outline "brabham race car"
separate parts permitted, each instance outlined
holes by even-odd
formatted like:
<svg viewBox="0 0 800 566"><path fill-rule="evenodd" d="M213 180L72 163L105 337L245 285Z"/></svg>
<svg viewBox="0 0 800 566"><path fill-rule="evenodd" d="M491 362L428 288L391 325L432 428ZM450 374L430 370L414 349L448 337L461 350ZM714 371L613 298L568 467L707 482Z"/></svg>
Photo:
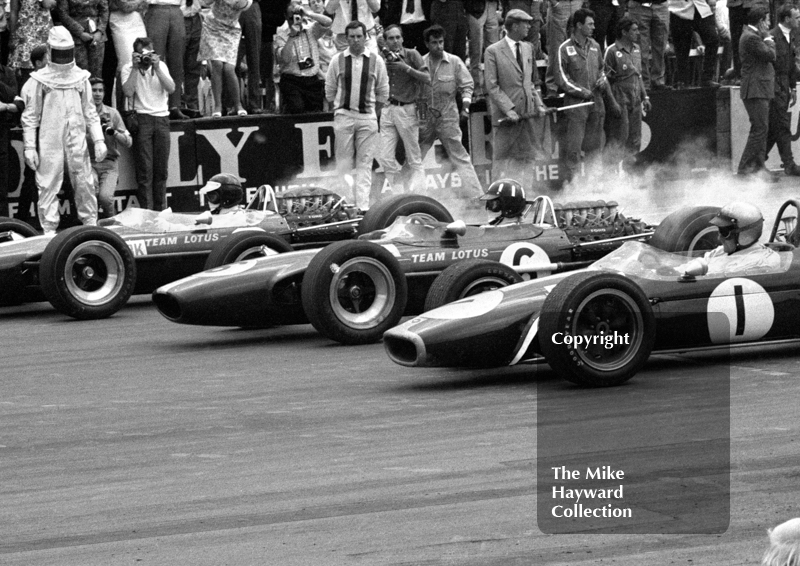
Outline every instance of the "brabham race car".
<svg viewBox="0 0 800 566"><path fill-rule="evenodd" d="M425 221L449 221L453 218L441 204L430 198L417 195L401 195L381 202L363 215L337 195L322 188L301 188L276 195L269 185L261 185L243 213L227 215L186 214L130 208L104 222L104 227L79 226L67 229L53 236L39 236L31 226L13 219L0 218L0 306L45 299L60 311L77 319L95 319L110 316L125 304L132 293L149 293L161 285L203 270L243 259L311 247L318 247L388 226L399 215L417 217Z"/></svg>
<svg viewBox="0 0 800 566"><path fill-rule="evenodd" d="M310 323L324 336L348 345L375 342L405 314L415 314L463 297L522 281L524 277L536 277L587 266L630 239L649 239L670 250L707 249L716 244L716 229L708 223L719 208L700 207L680 213L658 227L654 236L653 227L640 221L627 219L619 212L617 203L587 202L557 208L548 197L536 197L521 222L494 226L467 226L462 222L429 222L416 218L398 218L388 230L366 235L377 239L335 243L323 249L296 252L242 262L200 273L157 289L152 296L160 312L171 321L188 324L244 327Z"/></svg>
<svg viewBox="0 0 800 566"><path fill-rule="evenodd" d="M777 251L771 262L742 269L719 267L704 274L687 274L687 257L665 252L644 243L629 242L583 271L553 276L500 289L451 303L412 319L384 333L384 344L389 357L399 365L421 367L496 367L528 361L546 361L560 376L579 385L608 386L626 382L644 365L651 353L778 341L800 338L797 320L800 315L800 253L792 216L783 230L778 227L787 205L800 206L797 201L788 201L780 210L767 245Z"/></svg>

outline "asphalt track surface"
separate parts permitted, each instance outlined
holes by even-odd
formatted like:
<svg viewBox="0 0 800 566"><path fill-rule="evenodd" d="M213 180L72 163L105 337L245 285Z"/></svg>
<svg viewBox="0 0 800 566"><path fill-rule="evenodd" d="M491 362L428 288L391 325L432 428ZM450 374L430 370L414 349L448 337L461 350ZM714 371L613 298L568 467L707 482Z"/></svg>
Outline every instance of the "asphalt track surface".
<svg viewBox="0 0 800 566"><path fill-rule="evenodd" d="M513 565L520 564L757 564L765 547L766 529L798 514L798 440L796 346L765 347L734 354L731 359L731 520L727 533L714 535L544 535L536 521L536 400L541 392L568 397L577 418L595 419L598 427L626 427L623 417L615 415L615 401L640 394L652 383L672 391L699 380L728 359L718 354L656 356L643 372L599 405L595 393L565 384L546 367L464 371L411 369L389 363L382 346L341 347L318 336L311 326L249 330L179 326L162 319L146 297L138 297L116 315L103 321L77 322L60 315L45 303L0 309L5 339L0 357L0 563L6 565L106 566L119 564L200 565L417 564ZM693 411L675 407L674 419L695 420Z"/></svg>
<svg viewBox="0 0 800 566"><path fill-rule="evenodd" d="M765 347L735 352L655 356L630 384L599 394L567 385L545 366L463 371L403 368L388 361L381 344L345 348L320 337L310 326L249 330L179 326L162 319L146 297L140 297L107 321L77 322L60 315L45 303L0 309L3 338L0 363L0 565L105 566L123 564L180 565L335 565L339 564L480 565L757 565L766 546L766 529L800 514L797 345ZM630 424L618 408L655 389L672 393L707 379L710 369L727 371L730 367L730 525L723 534L593 534L545 535L537 525L537 398L564 399L575 419L594 429L622 430ZM691 204L725 203L738 185L727 178L689 184L679 192ZM743 193L762 205L769 229L779 204L796 193L791 178ZM649 199L624 191L618 201L657 219L675 206L673 197ZM701 419L691 406L674 406L674 420L701 425Z"/></svg>

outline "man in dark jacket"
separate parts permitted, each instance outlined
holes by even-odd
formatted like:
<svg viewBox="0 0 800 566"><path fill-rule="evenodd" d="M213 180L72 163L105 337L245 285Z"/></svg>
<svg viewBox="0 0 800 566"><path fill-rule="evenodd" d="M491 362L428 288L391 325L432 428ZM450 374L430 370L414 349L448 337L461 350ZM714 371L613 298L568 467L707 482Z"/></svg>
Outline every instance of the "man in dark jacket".
<svg viewBox="0 0 800 566"><path fill-rule="evenodd" d="M777 144L785 174L791 176L800 176L800 166L795 164L792 153L789 108L797 102L795 88L799 72L796 64L797 44L797 29L800 22L800 10L789 4L784 4L779 10L777 15L778 25L769 33L775 39L776 59L774 64L775 74L775 96L770 103L769 116L769 128L766 147L766 156L770 152L773 146Z"/></svg>
<svg viewBox="0 0 800 566"><path fill-rule="evenodd" d="M10 130L12 123L11 114L17 113L17 107L13 104L17 91L17 84L13 69L0 64L0 216L9 217L8 202L7 198L11 188L9 175L10 169L9 157L10 149Z"/></svg>
<svg viewBox="0 0 800 566"><path fill-rule="evenodd" d="M750 130L745 148L738 166L737 175L760 174L766 181L773 182L778 180L766 171L765 166L770 101L774 98L775 88L775 73L773 65L776 59L775 39L768 33L766 20L767 14L765 10L757 8L750 11L748 15L748 25L744 26L739 46L742 71L740 94L750 121Z"/></svg>

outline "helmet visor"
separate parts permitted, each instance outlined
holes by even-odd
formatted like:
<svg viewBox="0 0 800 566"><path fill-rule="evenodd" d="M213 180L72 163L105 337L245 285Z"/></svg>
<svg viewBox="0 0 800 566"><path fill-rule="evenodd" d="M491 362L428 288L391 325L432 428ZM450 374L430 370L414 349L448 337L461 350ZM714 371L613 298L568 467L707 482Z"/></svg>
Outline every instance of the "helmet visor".
<svg viewBox="0 0 800 566"><path fill-rule="evenodd" d="M221 190L215 190L205 194L205 198L208 203L213 204L218 204L221 199Z"/></svg>

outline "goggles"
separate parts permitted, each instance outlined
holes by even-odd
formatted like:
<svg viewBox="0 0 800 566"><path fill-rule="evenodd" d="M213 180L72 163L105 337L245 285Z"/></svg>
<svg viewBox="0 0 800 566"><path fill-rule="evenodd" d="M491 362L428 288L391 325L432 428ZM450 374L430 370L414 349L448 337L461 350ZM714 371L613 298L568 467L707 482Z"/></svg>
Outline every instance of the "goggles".
<svg viewBox="0 0 800 566"><path fill-rule="evenodd" d="M718 226L718 231L721 237L725 239L729 238L733 234L736 227L735 225L730 225L728 226Z"/></svg>

